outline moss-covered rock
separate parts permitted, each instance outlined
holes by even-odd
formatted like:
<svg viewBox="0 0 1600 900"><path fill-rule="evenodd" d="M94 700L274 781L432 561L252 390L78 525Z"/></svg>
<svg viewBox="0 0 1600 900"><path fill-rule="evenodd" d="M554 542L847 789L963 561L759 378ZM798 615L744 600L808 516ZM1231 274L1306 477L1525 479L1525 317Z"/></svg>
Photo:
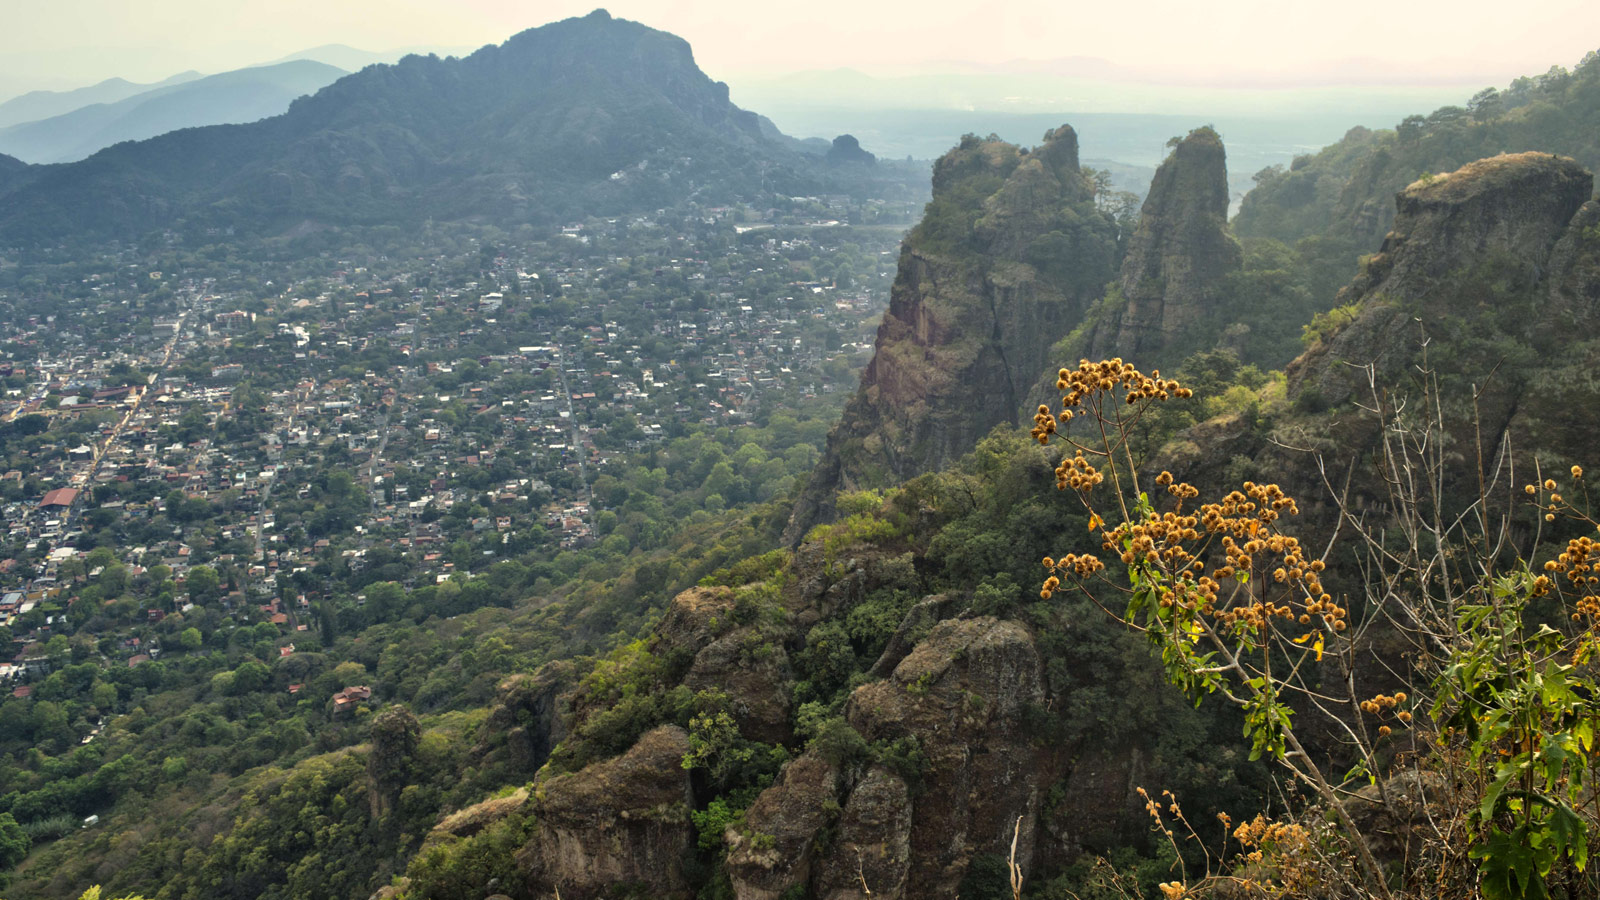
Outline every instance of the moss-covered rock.
<svg viewBox="0 0 1600 900"><path fill-rule="evenodd" d="M682 864L694 841L690 776L681 763L690 749L688 733L676 726L663 726L646 733L626 754L589 766L575 773L540 780L535 789L531 807L537 830L516 856L533 893L560 890L564 897L580 899L614 896L624 886L634 885L652 897L685 897L688 888Z"/></svg>

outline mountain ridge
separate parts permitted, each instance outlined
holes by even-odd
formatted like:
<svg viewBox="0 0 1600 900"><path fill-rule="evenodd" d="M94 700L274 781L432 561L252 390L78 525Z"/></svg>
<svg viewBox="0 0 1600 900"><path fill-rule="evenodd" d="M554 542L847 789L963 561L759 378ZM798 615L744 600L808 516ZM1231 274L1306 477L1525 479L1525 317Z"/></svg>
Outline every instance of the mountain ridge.
<svg viewBox="0 0 1600 900"><path fill-rule="evenodd" d="M528 30L463 58L409 56L394 65L372 65L292 103L286 113L254 123L188 129L102 151L84 161L46 168L1 198L0 237L19 243L67 237L125 237L155 228L230 225L261 232L308 220L352 224L429 216L557 220L567 216L655 206L693 194L713 199L760 191L763 184L802 187L810 183L792 167L805 160L796 150L763 136L759 117L730 103L727 86L713 81L695 66L691 49L681 38L599 12Z"/></svg>
<svg viewBox="0 0 1600 900"><path fill-rule="evenodd" d="M152 83L138 83L119 77L112 77L92 85L63 91L42 90L30 91L0 103L0 128L60 115L91 104L116 102L138 94L199 79L204 76L199 71L189 70Z"/></svg>
<svg viewBox="0 0 1600 900"><path fill-rule="evenodd" d="M154 137L171 131L213 124L245 123L283 113L295 98L318 89L348 73L344 70L315 61L303 60L230 71L145 91L115 102L91 104L57 116L0 128L0 151L35 164L74 162L117 143Z"/></svg>
<svg viewBox="0 0 1600 900"><path fill-rule="evenodd" d="M967 452L991 427L1023 421L1036 380L1051 366L1050 348L1086 314L1116 270L1122 252L1116 222L1095 207L1092 190L1080 167L1076 132L1063 124L1030 150L970 135L934 165L932 200L923 219L904 241L889 306L876 335L874 357L862 374L860 386L829 436L822 460L798 499L786 540L797 544L814 524L831 519L837 492L881 487L942 466Z"/></svg>

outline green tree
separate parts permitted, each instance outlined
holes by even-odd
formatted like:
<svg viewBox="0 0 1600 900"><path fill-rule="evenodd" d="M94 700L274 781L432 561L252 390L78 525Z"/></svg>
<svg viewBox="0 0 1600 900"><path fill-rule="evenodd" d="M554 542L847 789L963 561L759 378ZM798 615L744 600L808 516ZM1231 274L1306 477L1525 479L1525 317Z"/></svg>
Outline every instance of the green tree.
<svg viewBox="0 0 1600 900"><path fill-rule="evenodd" d="M98 682L93 687L91 697L95 706L103 712L111 710L116 705L118 698L118 691L115 685L103 682Z"/></svg>
<svg viewBox="0 0 1600 900"><path fill-rule="evenodd" d="M271 674L267 667L258 660L250 659L241 664L233 673L233 679L231 687L232 693L240 695L257 692L267 687L271 679Z"/></svg>
<svg viewBox="0 0 1600 900"><path fill-rule="evenodd" d="M12 813L0 813L0 871L12 869L26 857L31 847L31 840L12 815Z"/></svg>
<svg viewBox="0 0 1600 900"><path fill-rule="evenodd" d="M191 568L186 579L186 584L192 599L197 603L212 599L216 596L220 585L220 579L216 571L209 566L201 565Z"/></svg>

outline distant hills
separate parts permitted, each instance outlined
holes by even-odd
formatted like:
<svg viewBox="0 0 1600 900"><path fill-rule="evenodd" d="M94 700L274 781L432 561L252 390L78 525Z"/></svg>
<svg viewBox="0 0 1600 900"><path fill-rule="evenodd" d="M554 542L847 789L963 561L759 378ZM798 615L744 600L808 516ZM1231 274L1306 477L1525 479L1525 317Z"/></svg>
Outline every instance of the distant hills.
<svg viewBox="0 0 1600 900"><path fill-rule="evenodd" d="M1533 150L1569 156L1590 170L1600 169L1600 53L1593 53L1571 71L1557 67L1541 75L1518 78L1504 89L1483 89L1463 105L1450 105L1402 119L1392 131L1354 128L1336 143L1259 174L1257 187L1244 201L1234 227L1242 238L1268 237L1289 243L1311 237L1352 242L1362 253L1378 249L1398 213L1392 198L1422 175L1453 171L1477 159Z"/></svg>
<svg viewBox="0 0 1600 900"><path fill-rule="evenodd" d="M145 139L179 129L218 124L249 122L284 113L295 98L312 93L346 74L346 70L311 60L297 60L168 83L120 99L97 102L51 117L0 128L0 151L34 164L77 161L111 145L125 141Z"/></svg>
<svg viewBox="0 0 1600 900"><path fill-rule="evenodd" d="M108 148L80 162L27 169L0 196L0 240L9 243L136 235L158 228L230 225L261 233L303 222L369 223L416 217L551 221L575 215L651 207L692 196L710 202L770 190L804 189L811 167L803 146L730 102L727 88L698 70L689 45L678 37L598 12L527 31L461 58L410 56L393 65L373 65L293 102L285 114L248 124L191 128Z"/></svg>
<svg viewBox="0 0 1600 900"><path fill-rule="evenodd" d="M431 53L442 55L464 55L475 48L412 47L382 51L369 51L342 44L326 44L301 51L270 61L276 63L304 60L317 61L352 73L373 64L391 64L410 54L427 55Z"/></svg>
<svg viewBox="0 0 1600 900"><path fill-rule="evenodd" d="M28 92L0 103L0 128L49 118L94 104L111 104L139 94L181 84L203 78L202 74L194 71L186 71L154 83L135 83L122 78L110 78L95 84L72 90L59 91L41 90Z"/></svg>

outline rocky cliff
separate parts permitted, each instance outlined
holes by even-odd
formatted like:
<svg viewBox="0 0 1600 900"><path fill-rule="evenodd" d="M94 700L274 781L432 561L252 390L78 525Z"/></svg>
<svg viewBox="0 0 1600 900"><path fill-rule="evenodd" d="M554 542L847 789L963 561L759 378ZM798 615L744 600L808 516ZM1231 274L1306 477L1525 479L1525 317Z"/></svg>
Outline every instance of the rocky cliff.
<svg viewBox="0 0 1600 900"><path fill-rule="evenodd" d="M1180 141L1158 169L1131 239L1116 287L1086 329L1079 354L1093 359L1123 357L1146 369L1174 366L1193 352L1214 346L1228 320L1223 293L1226 276L1241 268L1242 251L1227 228L1228 190L1225 151L1219 136L1210 128L1199 128Z"/></svg>
<svg viewBox="0 0 1600 900"><path fill-rule="evenodd" d="M838 491L885 486L942 466L971 449L978 438L995 426L1027 420L1030 390L1042 373L1055 367L1050 347L1077 324L1114 274L1119 256L1116 223L1098 210L1079 168L1077 138L1070 126L1050 131L1040 146L1027 150L1007 143L970 136L935 164L932 199L923 220L905 240L889 305L877 335L874 355L841 419L830 434L824 457L799 501L787 537L796 543L813 524L830 518Z"/></svg>
<svg viewBox="0 0 1600 900"><path fill-rule="evenodd" d="M1287 398L1264 406L1256 420L1235 416L1204 423L1170 448L1160 465L1199 485L1222 490L1221 469L1232 467L1234 475L1264 474L1312 500L1327 493L1316 467L1316 452L1356 459L1379 439L1379 422L1369 411L1375 386L1392 405L1421 397L1423 371L1436 386L1452 443L1471 448L1480 437L1490 458L1506 441L1523 463L1537 455L1546 466L1588 462L1600 416L1586 373L1600 360L1595 327L1600 324L1600 241L1595 238L1600 208L1591 198L1593 177L1572 159L1533 152L1491 157L1415 182L1396 195L1394 225L1378 251L1337 299L1347 314L1319 322L1312 345L1287 368ZM1357 471L1351 484L1357 492L1375 473ZM1242 466L1218 467L1217 458L1237 460Z"/></svg>
<svg viewBox="0 0 1600 900"><path fill-rule="evenodd" d="M954 898L974 856L1006 854L1018 818L1022 820L1019 857L1032 860L1037 807L1058 763L1048 748L1034 746L1024 731L1024 709L1043 700L1039 656L1029 630L1014 622L979 617L940 622L888 678L859 687L849 698L845 714L852 728L869 740L914 740L927 756L914 792L901 774L876 765L850 782L840 777L837 767L813 750L788 766L780 783L762 793L739 828L729 829L729 864L733 887L741 900L771 900L794 888L816 883L816 897ZM821 842L824 831L838 821L837 842ZM755 834L772 837L758 843Z"/></svg>
<svg viewBox="0 0 1600 900"><path fill-rule="evenodd" d="M531 814L537 830L516 857L532 884L546 885L576 899L615 896L621 888L636 887L653 897L684 896L687 883L682 867L685 850L693 838L691 781L682 763L691 746L684 729L668 725L646 732L628 752L575 773L540 780L533 797Z"/></svg>
<svg viewBox="0 0 1600 900"><path fill-rule="evenodd" d="M859 618L887 597L917 592L917 553L900 551L896 540L840 543L836 537L805 544L769 583L691 589L676 596L647 639L599 664L574 687L569 666L560 664L506 683L486 730L566 735L565 744L525 790L453 812L436 825L421 855L507 853L519 896L689 898L705 884L710 856L738 900L793 898L918 900L967 896L1017 841L1016 859L1027 872L1067 864L1081 852L1085 834L1109 834L1139 815L1131 783L1141 754L1088 736L1048 739L1051 710L1068 705L1046 683L1051 654L1033 625L1013 617L978 613L969 593L936 594L908 604L877 658L860 658L854 689L842 684L831 724L819 727L788 703L817 685L819 635ZM785 759L746 793L730 792L723 765L759 766L762 759ZM726 820L712 815L718 804L742 796L745 809ZM796 720L812 732L809 741L796 735ZM687 726L656 722L677 715Z"/></svg>

